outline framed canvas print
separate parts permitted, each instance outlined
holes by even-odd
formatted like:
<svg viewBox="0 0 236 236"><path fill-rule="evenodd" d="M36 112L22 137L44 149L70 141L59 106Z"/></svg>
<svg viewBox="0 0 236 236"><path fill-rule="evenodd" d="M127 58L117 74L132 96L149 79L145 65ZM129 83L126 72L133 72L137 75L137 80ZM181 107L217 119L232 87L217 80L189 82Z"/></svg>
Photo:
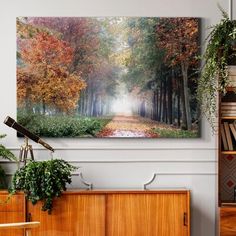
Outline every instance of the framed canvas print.
<svg viewBox="0 0 236 236"><path fill-rule="evenodd" d="M190 138L199 137L199 111L196 96L196 89L198 77L199 65L198 57L199 53L199 28L200 20L195 18L125 17L17 17L17 121L31 131L40 136L51 137L79 137L114 138Z"/></svg>

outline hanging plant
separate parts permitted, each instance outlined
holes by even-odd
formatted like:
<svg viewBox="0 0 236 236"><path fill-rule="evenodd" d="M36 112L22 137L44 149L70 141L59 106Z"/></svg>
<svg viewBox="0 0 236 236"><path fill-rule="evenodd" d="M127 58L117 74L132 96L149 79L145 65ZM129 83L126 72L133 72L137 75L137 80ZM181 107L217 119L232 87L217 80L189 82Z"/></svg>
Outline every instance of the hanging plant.
<svg viewBox="0 0 236 236"><path fill-rule="evenodd" d="M9 190L11 194L15 194L18 191L24 191L26 198L34 204L35 204L39 201L43 202L42 210L46 211L50 214L52 210L53 206L53 198L60 197L63 191L66 191L66 184L70 184L71 180L72 172L77 169L64 160L57 159L39 162L31 161L21 168L17 170L13 177L11 189Z"/></svg>
<svg viewBox="0 0 236 236"><path fill-rule="evenodd" d="M227 87L229 83L227 66L230 64L235 63L236 53L235 47L236 33L236 21L230 20L226 12L221 9L223 17L220 22L211 28L212 29L206 40L209 40L204 54L202 57L204 64L201 72L201 76L198 85L197 97L202 107L202 112L206 117L212 128L215 132L215 125L217 121L216 119L217 115L217 94L221 93L225 94Z"/></svg>

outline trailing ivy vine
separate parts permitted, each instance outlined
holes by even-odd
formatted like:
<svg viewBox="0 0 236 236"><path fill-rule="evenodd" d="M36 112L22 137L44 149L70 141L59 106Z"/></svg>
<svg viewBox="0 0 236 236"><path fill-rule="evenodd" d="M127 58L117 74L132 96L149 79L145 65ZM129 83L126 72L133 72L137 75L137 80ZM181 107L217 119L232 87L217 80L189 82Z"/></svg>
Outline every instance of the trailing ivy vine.
<svg viewBox="0 0 236 236"><path fill-rule="evenodd" d="M49 215L51 213L53 206L53 198L61 196L62 192L66 190L66 184L70 184L71 180L72 172L77 169L64 160L57 159L39 162L31 161L24 166L17 170L13 177L12 185L9 191L13 194L20 190L26 194L26 198L34 204L35 204L39 201L43 201L42 210L44 211L48 211Z"/></svg>
<svg viewBox="0 0 236 236"><path fill-rule="evenodd" d="M220 22L211 28L212 29L207 38L208 43L203 57L204 64L202 70L200 79L198 85L198 99L202 107L202 112L206 117L214 131L216 126L217 108L217 93L226 93L226 88L229 82L228 79L228 74L227 67L235 58L236 54L234 46L236 35L236 21L230 20L226 12L221 9L223 17Z"/></svg>

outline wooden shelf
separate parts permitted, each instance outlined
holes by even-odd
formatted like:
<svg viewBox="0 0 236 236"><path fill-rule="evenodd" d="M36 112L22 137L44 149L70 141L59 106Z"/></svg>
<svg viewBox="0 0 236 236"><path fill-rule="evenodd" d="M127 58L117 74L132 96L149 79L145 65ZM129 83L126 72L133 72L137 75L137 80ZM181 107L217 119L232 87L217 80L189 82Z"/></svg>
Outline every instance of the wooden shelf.
<svg viewBox="0 0 236 236"><path fill-rule="evenodd" d="M230 120L228 119L233 120L235 119L236 121L236 116L224 116L226 117L221 117L221 120Z"/></svg>
<svg viewBox="0 0 236 236"><path fill-rule="evenodd" d="M236 207L236 202L222 202L221 205L223 207L228 207L228 206L232 207Z"/></svg>
<svg viewBox="0 0 236 236"><path fill-rule="evenodd" d="M232 150L234 151L221 151L221 154L230 155L236 155L236 150Z"/></svg>

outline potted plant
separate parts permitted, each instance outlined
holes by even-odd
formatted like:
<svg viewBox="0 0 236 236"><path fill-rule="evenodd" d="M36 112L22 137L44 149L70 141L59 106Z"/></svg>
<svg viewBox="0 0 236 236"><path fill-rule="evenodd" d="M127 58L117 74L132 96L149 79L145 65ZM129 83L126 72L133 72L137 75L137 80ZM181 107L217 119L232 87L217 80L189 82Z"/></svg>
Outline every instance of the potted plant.
<svg viewBox="0 0 236 236"><path fill-rule="evenodd" d="M214 131L216 122L217 112L217 93L226 93L226 87L229 85L228 66L233 64L236 65L236 20L230 20L226 12L221 9L223 17L219 23L212 27L212 29L207 38L208 41L205 52L203 55L204 64L203 65L200 78L198 85L198 93L197 97L202 107L202 112L206 117Z"/></svg>
<svg viewBox="0 0 236 236"><path fill-rule="evenodd" d="M71 182L72 172L77 169L64 160L60 159L50 159L52 160L43 161L39 162L33 161L28 162L27 164L16 171L13 177L12 184L10 189L10 193L13 194L20 190L24 192L28 200L35 204L39 201L43 202L42 210L46 211L50 214L52 210L53 206L53 199L61 196L62 192L66 190L66 184Z"/></svg>
<svg viewBox="0 0 236 236"><path fill-rule="evenodd" d="M0 144L0 157L5 158L3 159L7 159L11 161L17 161L17 159L13 153L9 150L2 144ZM6 177L6 175L4 170L0 165L0 189L2 189L7 188ZM4 138L7 135L0 135L0 139Z"/></svg>

